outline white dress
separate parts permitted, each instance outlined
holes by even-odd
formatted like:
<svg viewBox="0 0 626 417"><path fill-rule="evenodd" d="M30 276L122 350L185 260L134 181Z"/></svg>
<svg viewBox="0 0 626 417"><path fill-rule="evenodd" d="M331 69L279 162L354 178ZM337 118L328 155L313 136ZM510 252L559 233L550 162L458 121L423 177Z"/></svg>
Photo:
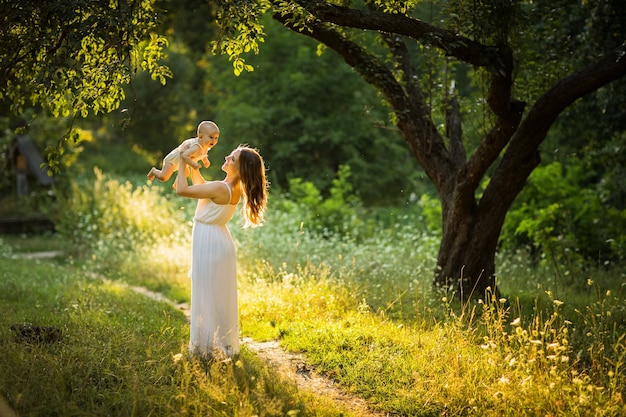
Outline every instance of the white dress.
<svg viewBox="0 0 626 417"><path fill-rule="evenodd" d="M220 353L229 356L239 353L239 333L235 245L226 223L233 217L237 204L217 204L210 199L199 199L197 205L192 232L192 248L190 273L192 282L191 299L191 318L189 351L193 354L212 356ZM229 185L224 182L229 191L232 200L232 192Z"/></svg>

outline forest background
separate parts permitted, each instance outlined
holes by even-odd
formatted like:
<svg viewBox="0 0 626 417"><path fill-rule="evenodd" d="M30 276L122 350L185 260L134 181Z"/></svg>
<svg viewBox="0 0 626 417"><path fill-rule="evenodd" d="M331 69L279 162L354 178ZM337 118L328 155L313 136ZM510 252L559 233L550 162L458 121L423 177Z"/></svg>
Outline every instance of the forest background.
<svg viewBox="0 0 626 417"><path fill-rule="evenodd" d="M184 249L191 208L177 199L168 184L147 184L145 173L182 140L194 135L199 120L216 120L222 131L219 145L209 154L214 166L204 171L208 178L220 178L219 165L227 153L240 142L260 148L267 161L272 186L269 225L250 234L235 232L246 274L276 282L292 282L318 296L321 290L307 280L348 287L355 311L369 311L385 319L425 324L453 314L467 319L468 305L449 305L452 299L429 288L441 218L435 191L399 137L379 96L332 53L319 54L316 42L292 35L268 19L268 40L254 59L255 71L234 77L229 59L207 53L206 48L216 29L200 12L203 1L166 2L169 11L162 29L168 34L167 62L174 76L162 85L140 70L127 88L122 106L109 114L71 119L27 109L17 118L4 112L2 148L11 146L15 130L28 133L42 149L55 145L71 126L78 129L77 143L62 156L63 169L56 176L55 194L35 192L29 202L33 211L45 211L55 222L59 233L70 242L75 260L91 260L95 270L161 291L182 302L188 289L179 276L185 263L175 259L179 251L156 251L161 234ZM624 84L621 80L576 103L559 118L542 149L543 163L533 174L507 217L500 242L498 265L504 295L512 300L486 300L501 317L484 318L490 344L502 342L488 330L506 324L512 316L525 311L529 325L554 325L552 350L578 357L579 363L562 371L573 382L572 370L592 370L593 384L607 388L594 399L607 409L624 407L614 394L623 393L624 326L623 273L626 215ZM266 306L261 315L259 337L288 339L294 348L316 353L293 342L321 324L298 330L297 312L280 310L270 320L272 306ZM588 312L575 328L582 338L572 347L564 348L563 324L579 311ZM322 354L319 366L339 380L349 377L341 367ZM24 202L5 199L1 207L4 215L24 212ZM409 397L404 404L382 405L393 412L418 415ZM480 86L458 85L469 103ZM554 322L562 299L569 311L564 322ZM466 117L475 117L478 130L483 116L468 104ZM3 194L13 194L14 182L2 177ZM552 23L558 28L569 16L555 14ZM459 410L476 405L461 404L466 392L455 397ZM443 412L448 406L436 401L431 413ZM545 407L564 407L546 399ZM169 221L173 219L187 226L179 229ZM602 360L593 362L598 350L603 352ZM139 262L149 256L154 266ZM385 404L379 391L372 396ZM361 394L370 388L356 387ZM135 219L132 211L144 213Z"/></svg>
<svg viewBox="0 0 626 417"><path fill-rule="evenodd" d="M376 91L330 51L320 53L318 43L287 32L269 18L265 21L269 44L261 44L261 53L253 57L256 70L234 78L230 61L208 52L210 42L217 37L217 29L210 14L202 13L207 6L199 0L161 3L164 12L158 32L168 34L167 62L174 76L163 84L154 81L147 71L136 72L125 92L125 99L117 110L100 116L55 118L48 113L26 108L18 117L10 116L9 101L5 101L3 150L10 148L14 133L27 131L41 149L55 150L70 127L78 127L76 141L87 147L86 156L97 159L87 162L121 175L143 171L159 163L164 154L185 138L193 136L198 120L213 119L222 127L221 143L210 155L218 162L238 143L248 143L264 150L274 193L306 193L309 185L318 190L322 199L329 196L332 183L341 171L351 195L350 203L369 208L392 206L414 212L424 206L429 216L422 228L435 231L441 229L436 191L394 128L390 111ZM555 256L599 263L623 258L626 198L623 147L625 126L623 103L625 83L619 80L577 102L560 116L541 149L542 162L509 212L500 240L501 248L546 249ZM561 63L557 55L545 58L558 72L573 64L571 54L578 47L582 52L603 39L614 43L619 38L624 17L607 2L588 10L563 3L541 27L550 36L541 40L568 49ZM469 68L455 69L465 123L476 130L464 132L470 138L478 135L486 121L485 108L480 105L481 86L463 75ZM576 33L576 26L589 13L596 13L593 31ZM440 9L427 2L420 8L425 20L439 18ZM61 163L71 167L83 147L68 150ZM7 175L0 185L8 191L14 184ZM540 88L542 80L530 81L530 88ZM425 74L439 83L442 74ZM323 228L333 221L320 215ZM107 157L110 151L116 155L115 164ZM119 156L129 154L128 162Z"/></svg>

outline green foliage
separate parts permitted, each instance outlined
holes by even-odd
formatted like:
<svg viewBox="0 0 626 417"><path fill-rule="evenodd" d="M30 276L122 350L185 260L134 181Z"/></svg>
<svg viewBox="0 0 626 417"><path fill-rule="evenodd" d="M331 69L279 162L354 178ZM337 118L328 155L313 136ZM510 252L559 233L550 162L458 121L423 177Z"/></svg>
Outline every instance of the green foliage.
<svg viewBox="0 0 626 417"><path fill-rule="evenodd" d="M0 44L0 99L9 105L12 113L20 114L30 106L40 107L55 117L87 117L90 112L94 114L110 112L117 108L125 96L123 86L131 81L136 68L140 67L150 72L152 77L164 83L166 78L171 76L169 69L161 64L166 39L154 32L157 21L153 1L126 0L115 2L99 1L95 2L73 1L61 4L30 0L19 2L1 2L0 13L3 17L0 33L2 40ZM58 159L64 154L62 141L55 147L50 147L47 152L51 170L59 171ZM140 53L141 43L145 42Z"/></svg>
<svg viewBox="0 0 626 417"><path fill-rule="evenodd" d="M211 39L215 39L217 30L215 23L217 3L213 2L208 2L205 0L159 0L157 4L162 12L160 15L160 20L159 33L166 33L170 40L174 39L178 42L182 42L189 48L193 55L200 55L206 52Z"/></svg>
<svg viewBox="0 0 626 417"><path fill-rule="evenodd" d="M326 196L340 165L350 165L352 170L351 182L357 195L367 204L385 205L392 201L400 201L420 186L416 173L417 165L394 130L386 126L387 112L372 89L362 87L357 77L347 68L343 68L334 53L317 57L315 44L305 39L290 37L278 25L270 23L267 30L271 32L273 41L254 62L265 70L236 79L226 68L227 62L219 57L197 55L179 40L187 36L177 31L165 51L174 76L164 87L153 82L147 73L139 72L127 89L121 110L98 118L91 118L80 125L93 129L97 142L94 147L102 149L112 143L127 145L132 143L147 151L153 164L159 164L162 156L182 140L195 134L195 127L200 119L213 119L221 126L220 144L211 152L211 161L219 161L239 143L249 143L260 148L265 157L273 187L289 188L289 178L296 177L313 182ZM294 57L290 51L295 48L298 52Z"/></svg>
<svg viewBox="0 0 626 417"><path fill-rule="evenodd" d="M529 19L524 6L525 0L502 1L498 0L480 0L471 2L445 2L444 12L453 18L449 20L454 29L468 37L484 43L497 44L507 43L509 35L528 28Z"/></svg>
<svg viewBox="0 0 626 417"><path fill-rule="evenodd" d="M245 59L240 56L250 52L258 54L259 50L259 43L263 43L265 34L262 26L259 22L259 18L269 9L270 5L269 1L262 1L254 1L232 2L228 1L220 2L220 7L216 22L219 26L222 33L221 39L214 41L212 47L214 52L227 54L232 62L234 75L239 76L245 70L250 72L254 71L254 67L245 63Z"/></svg>
<svg viewBox="0 0 626 417"><path fill-rule="evenodd" d="M441 205L439 201L428 194L424 193L420 197L418 205L420 208L424 220L423 225L428 232L434 234L441 234L441 220L442 216L441 209Z"/></svg>
<svg viewBox="0 0 626 417"><path fill-rule="evenodd" d="M2 68L1 98L10 99L14 113L20 113L28 102L49 109L54 116L86 115L90 110L96 113L110 111L115 108L123 97L122 85L130 80L132 69L131 55L156 24L153 2L128 0L115 3L74 1L61 7L54 3L34 1L22 2L18 5L12 2L2 2L3 23L2 30L3 41L0 53ZM161 58L163 38L155 35L148 38L149 46L139 61L162 81L167 75L167 70L158 63ZM99 16L107 16L106 22Z"/></svg>
<svg viewBox="0 0 626 417"><path fill-rule="evenodd" d="M150 153L155 154L153 164L159 165L163 156L185 139L195 136L198 123L202 120L215 119L215 106L212 95L209 91L213 88L210 80L203 81L202 74L211 63L207 61L197 61L186 45L174 38L164 50L168 56L168 65L174 77L163 85L154 82L148 72L138 72L132 83L125 88L126 98L121 104L121 110L96 118L91 118L84 124L97 131L99 147L103 148L112 143L118 146L125 146L128 152L131 144ZM146 172L151 166L146 166Z"/></svg>
<svg viewBox="0 0 626 417"><path fill-rule="evenodd" d="M393 202L405 201L407 196L416 191L423 192L419 179L420 169L395 129L390 125L388 111L375 91L365 84L332 52L317 54L318 44L304 37L295 37L272 20L263 19L270 40L260 46L262 52L253 58L257 71L235 79L228 70L225 61L215 57L209 61L207 79L217 89L213 93L216 98L215 119L222 129L220 144L214 151L225 155L239 143L249 143L261 149L269 169L268 174L274 187L288 190L290 178L300 178L313 183L326 196L340 165L350 165L352 174L351 181L355 192L366 205L388 205Z"/></svg>
<svg viewBox="0 0 626 417"><path fill-rule="evenodd" d="M89 264L92 272L106 274L111 278L123 277L132 271L140 278L134 284L148 286L151 290L163 292L174 300L183 301L188 297L188 266L178 261L187 259L189 255L190 218L195 206L191 200L171 202L172 197L176 199L170 185L161 186L136 185L127 179L122 181L94 167L92 176L83 172L79 174L73 171L67 189L59 190L56 204L48 209L49 217L54 220L57 232L70 242L68 249L69 255Z"/></svg>
<svg viewBox="0 0 626 417"><path fill-rule="evenodd" d="M621 134L613 135L610 140L604 143L597 149L592 149L585 153L585 161L595 173L596 171L600 178L595 185L600 199L603 204L620 209L626 209L626 153L623 151L626 146L626 128Z"/></svg>
<svg viewBox="0 0 626 417"><path fill-rule="evenodd" d="M351 171L349 165L341 165L338 171L337 177L333 179L328 198L324 198L312 182L304 181L300 178L291 178L288 200L284 200L285 207L291 203L296 203L291 209L294 213L305 214L301 219L303 227L326 236L336 234L342 235L348 233L355 228L355 224L358 220L360 205L359 199L352 194L352 187L349 181Z"/></svg>
<svg viewBox="0 0 626 417"><path fill-rule="evenodd" d="M132 249L136 243L141 241L156 242L162 238L174 241L179 240L185 231L178 226L185 221L181 214L168 205L160 203L166 198L157 189L146 186L135 187L128 181L122 182L104 175L100 169L94 168L95 180L85 176L72 182L68 191L60 195L56 211L52 214L58 231L69 239L78 253L85 252L91 253L99 248L104 251L99 261L114 264L121 260L116 257Z"/></svg>
<svg viewBox="0 0 626 417"><path fill-rule="evenodd" d="M267 280L289 281L294 273L326 277L342 286L348 286L354 297L367 303L372 309L390 317L410 319L431 308L435 298L431 287L432 265L436 251L437 238L425 231L416 235L414 226L424 221L411 210L378 209L373 212L361 212L359 220L351 223L345 220L343 224L351 224L352 228L335 234L323 229L322 234L307 223L311 217L310 209L302 203L293 202L275 195L270 201L267 222L264 227L250 231L237 228L230 229L238 243L238 261L244 271Z"/></svg>
<svg viewBox="0 0 626 417"><path fill-rule="evenodd" d="M576 269L588 261L606 262L623 260L625 244L621 231L626 227L626 211L609 206L594 189L585 188L588 180L594 173L586 170L578 161L570 160L567 171L557 162L536 169L530 177L528 185L518 198L518 204L510 212L503 229L502 244L505 249L514 247L514 242L530 245L535 251L541 254L542 262L553 262L568 269Z"/></svg>

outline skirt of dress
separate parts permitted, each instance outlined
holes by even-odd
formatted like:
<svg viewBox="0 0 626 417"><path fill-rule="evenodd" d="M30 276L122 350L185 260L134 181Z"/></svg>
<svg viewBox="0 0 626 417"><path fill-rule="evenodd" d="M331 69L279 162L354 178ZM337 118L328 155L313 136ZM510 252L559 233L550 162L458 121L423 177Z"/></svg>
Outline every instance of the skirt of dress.
<svg viewBox="0 0 626 417"><path fill-rule="evenodd" d="M193 227L192 234L192 249L190 274L192 279L191 302L191 318L189 351L193 354L199 354L205 356L225 355L229 357L239 353L239 337L236 262L235 248L232 237L227 227L223 225L215 225L196 222Z"/></svg>

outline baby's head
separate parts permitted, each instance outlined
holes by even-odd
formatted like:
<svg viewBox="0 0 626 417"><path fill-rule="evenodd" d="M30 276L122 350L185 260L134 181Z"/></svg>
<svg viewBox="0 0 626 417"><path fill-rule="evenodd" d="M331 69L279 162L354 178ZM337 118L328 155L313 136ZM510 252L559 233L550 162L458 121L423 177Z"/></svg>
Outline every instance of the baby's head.
<svg viewBox="0 0 626 417"><path fill-rule="evenodd" d="M206 145L210 148L213 148L218 142L220 132L218 126L214 122L210 121L203 121L199 123L197 130L197 135L198 139L201 144Z"/></svg>

